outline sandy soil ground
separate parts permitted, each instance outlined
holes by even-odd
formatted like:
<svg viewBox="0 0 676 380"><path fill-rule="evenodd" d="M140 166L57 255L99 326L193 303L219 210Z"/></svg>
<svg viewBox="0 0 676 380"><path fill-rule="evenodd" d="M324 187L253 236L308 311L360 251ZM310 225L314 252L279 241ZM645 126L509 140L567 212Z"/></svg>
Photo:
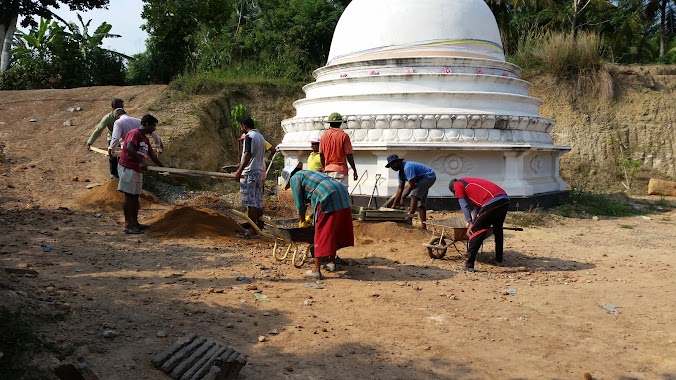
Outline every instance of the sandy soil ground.
<svg viewBox="0 0 676 380"><path fill-rule="evenodd" d="M86 185L107 181L107 160L83 150L91 125L64 129L60 121L30 123L26 106L37 111L40 105L25 105L19 110L16 103L2 103L0 139L5 145L6 160L0 166L0 266L30 268L40 273L35 277L0 274L0 304L63 316L39 327L45 339L53 343L53 352L39 354L32 364L49 369L63 360L84 359L102 379L169 379L150 364L151 356L172 344L179 337L191 331L236 348L250 359L239 378L250 379L582 379L586 372L596 379L676 379L676 256L676 214L672 212L616 219L555 219L550 225L506 233L505 267L490 265L494 245L487 241L474 273L459 272L463 256L451 250L443 260L430 260L422 246L432 234L393 223L356 223L357 245L339 252L350 263L321 281L309 281L287 261L277 262L271 256L271 244L264 240L240 240L229 230L195 238L156 231L138 237L122 234L120 211L87 210L77 201L87 194ZM159 217L173 206L153 204L141 211L142 221ZM11 113L27 115L24 123L7 119ZM115 331L112 338L103 337L106 330ZM448 214L432 213L436 219ZM74 105L64 100L62 108ZM104 98L99 106L105 113Z"/></svg>

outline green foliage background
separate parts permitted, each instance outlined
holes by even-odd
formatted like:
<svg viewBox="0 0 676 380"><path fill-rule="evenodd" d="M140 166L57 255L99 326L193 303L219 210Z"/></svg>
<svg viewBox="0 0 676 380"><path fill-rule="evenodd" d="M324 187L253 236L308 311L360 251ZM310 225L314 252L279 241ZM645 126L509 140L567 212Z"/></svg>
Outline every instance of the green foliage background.
<svg viewBox="0 0 676 380"><path fill-rule="evenodd" d="M180 77L197 75L218 82L225 78L282 79L294 81L309 81L313 70L326 64L334 29L349 0L144 0L142 16L146 21L143 27L149 34L145 52L128 58L100 48L100 40L84 31L75 31L67 25L53 25L63 29L62 36L45 42L42 50L32 46L30 53L13 51L12 70L2 75L0 82L3 88L69 87L88 85L168 83ZM558 77L567 79L600 68L604 62L617 63L676 63L676 0L485 0L495 15L508 59L530 70L547 70ZM23 12L44 16L49 14L43 9L24 7ZM37 23L26 35L39 33ZM100 6L107 2L100 0L93 5ZM556 54L557 50L564 50L566 54ZM115 37L105 32L104 38Z"/></svg>

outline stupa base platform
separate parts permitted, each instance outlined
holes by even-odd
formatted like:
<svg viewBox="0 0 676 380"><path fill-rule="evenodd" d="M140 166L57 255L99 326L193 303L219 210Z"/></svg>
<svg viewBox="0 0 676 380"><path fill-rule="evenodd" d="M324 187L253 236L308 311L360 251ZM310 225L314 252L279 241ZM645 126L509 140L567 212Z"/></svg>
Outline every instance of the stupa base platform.
<svg viewBox="0 0 676 380"><path fill-rule="evenodd" d="M569 198L569 191L559 191L557 192L544 193L530 196L514 196L510 197L510 211L526 211L536 209L548 209L568 202ZM457 199L450 196L448 197L428 197L427 204L428 210L443 211L456 211L460 209L459 204ZM351 198L354 206L360 206L365 207L369 202L370 196L362 195L353 195ZM376 208L384 206L389 197L377 196L371 200L371 206Z"/></svg>

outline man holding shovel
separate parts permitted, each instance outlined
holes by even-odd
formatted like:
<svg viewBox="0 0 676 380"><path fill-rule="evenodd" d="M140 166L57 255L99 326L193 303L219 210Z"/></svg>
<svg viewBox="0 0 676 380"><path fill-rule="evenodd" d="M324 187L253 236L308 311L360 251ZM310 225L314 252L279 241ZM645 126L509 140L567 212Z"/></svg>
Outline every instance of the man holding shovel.
<svg viewBox="0 0 676 380"><path fill-rule="evenodd" d="M387 163L386 168L391 168L399 173L399 186L394 197L393 209L399 205L404 206L404 201L410 192L411 200L409 210L409 214L413 214L417 208L421 224L421 228L426 230L426 202L429 190L436 180L436 173L429 167L419 163L410 161L404 162L404 158L400 158L395 154L387 156Z"/></svg>
<svg viewBox="0 0 676 380"><path fill-rule="evenodd" d="M503 226L509 206L509 197L503 189L490 181L478 178L465 177L451 180L448 188L458 200L467 224L467 234L469 238L469 249L464 269L473 273L476 255L483 242L489 235L489 229L492 225L495 238L495 261L498 265L502 264L504 239ZM473 220L471 216L471 211L474 206L478 208L477 217Z"/></svg>

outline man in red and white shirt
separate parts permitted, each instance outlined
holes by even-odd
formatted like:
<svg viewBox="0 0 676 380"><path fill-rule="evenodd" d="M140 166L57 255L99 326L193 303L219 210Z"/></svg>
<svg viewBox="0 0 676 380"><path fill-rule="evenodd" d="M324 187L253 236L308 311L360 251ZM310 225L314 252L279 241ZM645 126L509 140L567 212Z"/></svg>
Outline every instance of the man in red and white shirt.
<svg viewBox="0 0 676 380"><path fill-rule="evenodd" d="M489 235L488 230L492 226L495 237L495 260L498 265L502 264L504 239L503 234L503 226L509 206L509 197L503 189L490 181L478 178L465 177L451 180L449 189L459 201L468 228L467 233L470 238L468 256L465 266L465 270L474 272L474 265L477 253L483 242ZM479 208L474 219L471 214L472 208Z"/></svg>
<svg viewBox="0 0 676 380"><path fill-rule="evenodd" d="M125 227L124 232L128 234L140 234L149 226L140 224L138 220L138 214L140 207L140 196L142 192L143 177L142 173L148 165L148 158L152 159L158 166L164 166L160 161L154 151L147 136L145 136L155 131L158 121L153 115L145 115L141 120L141 124L139 128L129 131L125 137L121 154L118 164L118 172L119 176L118 191L123 192L125 196L123 203L123 208L125 220Z"/></svg>

